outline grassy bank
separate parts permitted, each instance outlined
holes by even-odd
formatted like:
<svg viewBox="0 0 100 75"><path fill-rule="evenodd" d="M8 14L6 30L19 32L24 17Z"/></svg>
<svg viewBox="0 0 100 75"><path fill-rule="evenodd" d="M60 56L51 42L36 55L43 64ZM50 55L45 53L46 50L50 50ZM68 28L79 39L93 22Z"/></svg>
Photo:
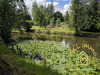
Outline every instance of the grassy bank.
<svg viewBox="0 0 100 75"><path fill-rule="evenodd" d="M52 34L74 34L74 30L70 29L69 29L67 25L62 25L61 27L49 28L50 25L48 25L46 29L42 27L40 29L40 26L32 26L31 30L35 30L35 32L40 33L48 33L50 32ZM19 32L19 30L17 29L13 29L12 32ZM21 28L24 33L25 31L25 29L23 28ZM49 29L49 32L48 31Z"/></svg>
<svg viewBox="0 0 100 75"><path fill-rule="evenodd" d="M41 28L38 26L32 26L31 30L32 29L33 29L37 32L39 32L40 29L40 32L44 33L48 33L50 32L52 34L70 34L68 33L73 34L74 34L74 30L69 29L67 25L62 25L61 27L49 28L49 26L45 29L46 28ZM49 29L49 32L48 31Z"/></svg>
<svg viewBox="0 0 100 75"><path fill-rule="evenodd" d="M38 26L32 26L32 28L31 29L36 31L34 32L43 33L48 33L55 34L68 35L74 35L75 34L75 30L67 27L69 26L67 25L62 25L61 27L49 28L49 26L45 29L46 28L41 28ZM87 32L81 31L81 34L78 36L88 36L95 37L99 35L100 37L100 33L98 32ZM48 30L49 30L49 31L48 32Z"/></svg>
<svg viewBox="0 0 100 75"><path fill-rule="evenodd" d="M42 27L41 28L38 26L32 26L31 30L33 30L31 32L41 33L50 34L54 34L67 35L74 35L75 34L75 30L67 27L69 26L67 25L62 25L61 27L57 27L57 26L53 28L51 28L53 27L49 28L50 25L48 25L46 29ZM82 33L78 36L94 37L100 36L100 33L98 32L86 32L82 31L79 33ZM23 27L22 29L21 27L22 31L21 33L26 33L26 31ZM17 30L13 29L12 32L19 32L21 31Z"/></svg>
<svg viewBox="0 0 100 75"><path fill-rule="evenodd" d="M11 50L8 48L7 47L4 43L4 42L0 37L0 66L1 70L0 68L0 74L3 75L58 75L58 73L56 72L54 72L48 67L35 64L34 64L28 59L26 59L18 55L13 55Z"/></svg>

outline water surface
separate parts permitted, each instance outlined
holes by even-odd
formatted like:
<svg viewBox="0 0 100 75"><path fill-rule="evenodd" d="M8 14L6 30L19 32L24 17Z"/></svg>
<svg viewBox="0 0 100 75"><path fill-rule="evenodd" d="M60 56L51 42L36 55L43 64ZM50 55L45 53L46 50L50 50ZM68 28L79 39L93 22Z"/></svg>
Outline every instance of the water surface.
<svg viewBox="0 0 100 75"><path fill-rule="evenodd" d="M60 42L64 45L72 50L74 47L76 50L77 46L81 48L77 49L81 52L82 51L86 52L87 55L89 55L93 56L93 53L90 49L83 47L82 46L83 43L89 45L89 47L93 48L95 50L93 51L97 53L97 56L95 57L100 58L100 38L99 37L95 38L97 37L80 37L76 36L64 35L53 34L49 34L35 33L26 33L22 34L16 33L12 33L12 39L17 41L30 40L34 39L35 37L35 39L40 40L47 41L45 40Z"/></svg>

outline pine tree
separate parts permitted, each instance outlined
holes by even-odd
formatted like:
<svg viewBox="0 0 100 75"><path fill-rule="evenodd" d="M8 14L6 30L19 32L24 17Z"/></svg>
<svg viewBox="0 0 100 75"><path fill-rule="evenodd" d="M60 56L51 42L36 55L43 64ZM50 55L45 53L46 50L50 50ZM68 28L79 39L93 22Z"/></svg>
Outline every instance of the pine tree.
<svg viewBox="0 0 100 75"><path fill-rule="evenodd" d="M40 7L35 3L37 2L33 3L33 10L32 8L33 13L32 11L34 25L39 25L37 26L44 27L46 30L46 28L48 21L49 17L48 19L48 14L43 6L41 7L40 5ZM36 8L34 8L35 5Z"/></svg>
<svg viewBox="0 0 100 75"><path fill-rule="evenodd" d="M69 14L67 10L65 17L65 21L68 21L69 19Z"/></svg>
<svg viewBox="0 0 100 75"><path fill-rule="evenodd" d="M76 28L75 29L76 35L79 35L80 31L80 27L79 23L80 21L79 16L80 12L79 14L80 10L80 0L72 0L71 4L72 2L71 11L71 16L72 16L70 20L72 21L72 26Z"/></svg>

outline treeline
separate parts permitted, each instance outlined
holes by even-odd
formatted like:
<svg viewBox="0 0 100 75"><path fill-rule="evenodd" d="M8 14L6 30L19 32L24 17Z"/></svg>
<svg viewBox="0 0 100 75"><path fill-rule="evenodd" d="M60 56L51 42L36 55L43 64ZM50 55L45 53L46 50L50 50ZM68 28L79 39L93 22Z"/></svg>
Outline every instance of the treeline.
<svg viewBox="0 0 100 75"><path fill-rule="evenodd" d="M55 24L59 25L60 23L65 21L67 19L63 19L67 17L65 15L64 17L60 11L55 12L54 6L52 1L51 4L45 5L47 4L43 5L38 5L35 1L32 6L32 13L33 21L34 25L39 25L41 27L45 27L46 29L47 25L57 25Z"/></svg>
<svg viewBox="0 0 100 75"><path fill-rule="evenodd" d="M100 32L100 1L98 0L71 0L71 7L70 12L66 11L66 15L63 15L60 11L56 11L55 13L53 2L50 3L52 4L45 5L47 4L41 5L39 5L35 2L33 3L32 8L32 19L31 18L30 14L29 14L25 4L24 1L25 0L0 0L0 36L6 41L11 37L11 33L13 28L16 28L20 30L21 31L22 31L21 28L25 28L27 32L31 30L30 29L33 24L36 25L40 25L38 26L46 28L48 26L46 25L51 25L56 26L54 25L60 26L64 21L64 24L68 24L70 28L71 27L74 28L77 35L79 35L81 31L87 31L96 32ZM34 22L30 21L30 20L34 20L32 21Z"/></svg>
<svg viewBox="0 0 100 75"><path fill-rule="evenodd" d="M31 18L29 14L28 13L27 9L25 5L24 0L0 0L0 35L2 38L3 39L7 42L9 40L7 39L11 37L11 35L12 29L15 28L19 29L21 32L21 28L22 26L28 31L30 27L30 25L27 21L26 23L26 20L31 20Z"/></svg>
<svg viewBox="0 0 100 75"><path fill-rule="evenodd" d="M70 25L68 26L74 28L77 35L79 35L81 31L97 32L100 32L100 1L98 0L71 0L71 7L70 12L66 11L66 15L63 16L61 12L59 11L55 12L53 4L53 1L51 4L47 5L40 5L42 6L37 5L37 3L35 2L33 3L32 14L34 25L39 25L41 27L45 27L46 29L46 26L51 24L59 26L61 26L61 22L65 22L63 23Z"/></svg>
<svg viewBox="0 0 100 75"><path fill-rule="evenodd" d="M72 0L71 2L72 6L71 7L71 11L69 21L69 25L75 28L76 34L80 34L80 31L85 31L96 32L100 32L100 1L98 0Z"/></svg>

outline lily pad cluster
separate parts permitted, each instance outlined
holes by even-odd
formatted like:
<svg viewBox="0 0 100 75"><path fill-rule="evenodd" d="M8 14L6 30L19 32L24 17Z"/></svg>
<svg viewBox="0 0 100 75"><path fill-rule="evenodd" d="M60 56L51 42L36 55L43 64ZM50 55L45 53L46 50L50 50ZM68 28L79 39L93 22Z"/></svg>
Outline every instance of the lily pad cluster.
<svg viewBox="0 0 100 75"><path fill-rule="evenodd" d="M53 71L56 71L57 70L58 72L61 73L62 75L82 75L82 74L86 74L86 75L97 75L100 74L100 59L98 59L94 57L91 57L89 56L89 59L90 59L90 64L88 66L84 66L84 65L76 65L76 59L77 59L79 53L79 51L76 51L72 56L70 56L70 49L65 47L64 45L62 45L62 43L59 42L54 42L54 41L40 41L40 40L35 40L35 41L25 41L25 42L21 42L16 44L16 45L14 45L14 48L16 50L17 53L17 49L16 46L17 46L22 49L21 50L22 50L23 54L26 54L27 57L30 56L32 61L31 61L36 63L40 65L44 65L43 63L44 63L44 60L45 60L45 64L46 64L46 66L50 66L52 68ZM37 59L37 60L39 60L37 63L36 58L39 58L39 59ZM33 57L35 57L35 60L32 59ZM41 59L40 61L39 59ZM94 70L92 70L93 68Z"/></svg>

